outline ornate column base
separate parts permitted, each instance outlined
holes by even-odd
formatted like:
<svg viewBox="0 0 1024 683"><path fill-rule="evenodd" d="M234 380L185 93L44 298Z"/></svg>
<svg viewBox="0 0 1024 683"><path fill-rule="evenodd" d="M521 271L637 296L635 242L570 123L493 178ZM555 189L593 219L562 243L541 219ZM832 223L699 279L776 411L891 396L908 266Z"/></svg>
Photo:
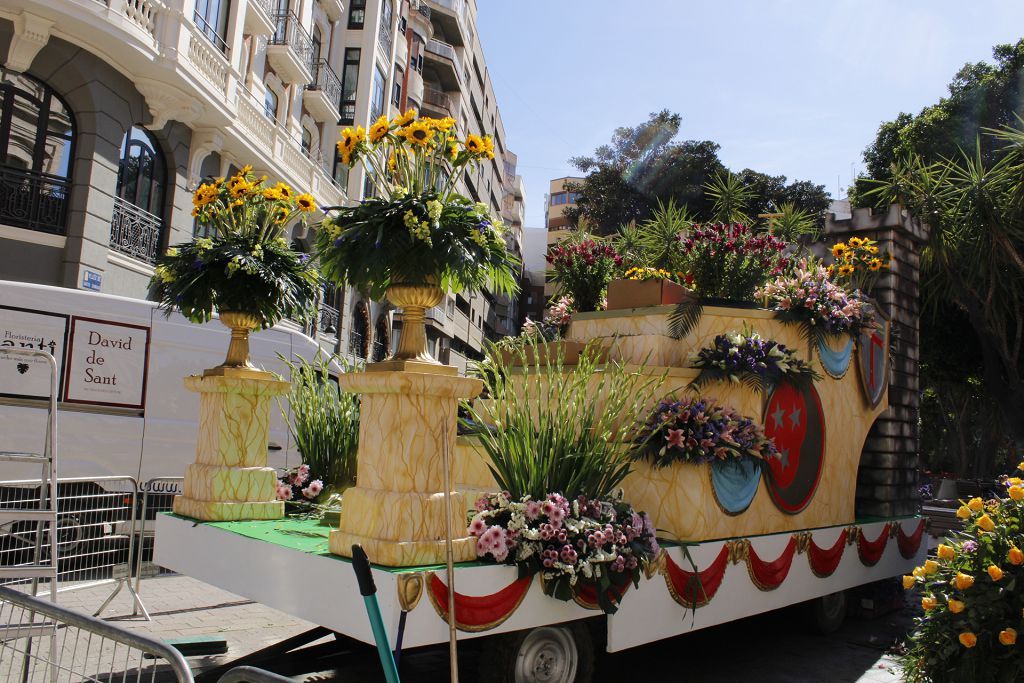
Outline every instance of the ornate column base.
<svg viewBox="0 0 1024 683"><path fill-rule="evenodd" d="M476 540L466 535L467 498L460 492L450 491L450 510L446 507L444 480L445 441L451 457L456 445L456 413L459 399L475 397L483 387L481 381L432 372L376 371L344 374L338 379L343 389L361 394L361 413L357 485L345 491L338 529L330 533L329 546L332 553L349 557L352 544L360 543L372 563L388 566L415 566L439 564L446 562L446 537L450 525L455 562L476 560Z"/></svg>
<svg viewBox="0 0 1024 683"><path fill-rule="evenodd" d="M270 400L275 396L289 392L290 383L272 378L217 376L192 376L185 379L186 388L200 394L200 423L197 444L196 462L186 468L183 495L175 497L173 507L174 513L206 521L225 521L278 519L284 517L284 502L276 500L276 474L273 468L266 467Z"/></svg>

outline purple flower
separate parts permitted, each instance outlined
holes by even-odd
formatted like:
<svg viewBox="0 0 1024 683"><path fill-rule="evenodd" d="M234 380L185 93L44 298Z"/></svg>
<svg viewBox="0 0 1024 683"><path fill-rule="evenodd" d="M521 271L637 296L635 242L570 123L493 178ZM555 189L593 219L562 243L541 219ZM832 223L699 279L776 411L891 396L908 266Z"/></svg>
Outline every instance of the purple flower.
<svg viewBox="0 0 1024 683"><path fill-rule="evenodd" d="M969 540L964 543L962 547L965 552L972 553L976 552L978 548L978 543L972 540Z"/></svg>

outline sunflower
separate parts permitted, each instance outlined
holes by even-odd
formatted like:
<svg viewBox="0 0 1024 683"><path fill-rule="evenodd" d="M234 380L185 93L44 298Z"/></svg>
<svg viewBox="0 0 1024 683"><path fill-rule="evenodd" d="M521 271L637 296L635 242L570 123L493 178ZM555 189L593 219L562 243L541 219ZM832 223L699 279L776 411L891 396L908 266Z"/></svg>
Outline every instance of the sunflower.
<svg viewBox="0 0 1024 683"><path fill-rule="evenodd" d="M398 134L414 145L425 147L431 142L436 132L426 120L418 120L402 128Z"/></svg>
<svg viewBox="0 0 1024 683"><path fill-rule="evenodd" d="M865 250L872 254L877 254L879 250L880 249L876 246L872 245L865 245Z"/></svg>
<svg viewBox="0 0 1024 683"><path fill-rule="evenodd" d="M312 195L307 193L296 196L296 203L300 211L308 213L314 211L316 208L316 204Z"/></svg>
<svg viewBox="0 0 1024 683"><path fill-rule="evenodd" d="M365 129L361 126L357 126L354 130L350 127L343 129L340 134L341 138L338 144L338 150L343 154L351 155L360 143L364 141L366 137Z"/></svg>
<svg viewBox="0 0 1024 683"><path fill-rule="evenodd" d="M395 126L404 127L416 119L418 113L415 108L411 108L404 113L394 119L392 122Z"/></svg>
<svg viewBox="0 0 1024 683"><path fill-rule="evenodd" d="M426 119L420 119L427 121L431 127L440 132L446 132L452 129L455 125L455 120L450 117L446 117L439 119L432 118Z"/></svg>
<svg viewBox="0 0 1024 683"><path fill-rule="evenodd" d="M369 129L369 139L372 143L376 143L384 137L385 137L389 130L390 124L386 115L381 115Z"/></svg>
<svg viewBox="0 0 1024 683"><path fill-rule="evenodd" d="M452 162L453 162L457 159L459 152L457 144L454 142L450 142L448 148L448 153Z"/></svg>
<svg viewBox="0 0 1024 683"><path fill-rule="evenodd" d="M855 266L848 264L844 264L839 267L838 271L839 275L844 276L851 275L855 270Z"/></svg>
<svg viewBox="0 0 1024 683"><path fill-rule="evenodd" d="M278 188L274 187L272 188L264 188L262 192L264 199L271 201L275 201L282 200L283 198Z"/></svg>
<svg viewBox="0 0 1024 683"><path fill-rule="evenodd" d="M832 249L833 257L837 259L842 258L848 253L849 247L844 243L841 242L834 245Z"/></svg>
<svg viewBox="0 0 1024 683"><path fill-rule="evenodd" d="M490 159L495 159L494 148L494 144L493 140L491 136L486 136L483 141L484 143L486 156Z"/></svg>
<svg viewBox="0 0 1024 683"><path fill-rule="evenodd" d="M282 182L278 182L274 189L278 192L279 199L283 200L287 200L291 198L292 194L292 189L286 184Z"/></svg>
<svg viewBox="0 0 1024 683"><path fill-rule="evenodd" d="M868 269L872 271L879 271L882 267L883 263L881 259L876 257L872 259L868 262Z"/></svg>
<svg viewBox="0 0 1024 683"><path fill-rule="evenodd" d="M251 191L253 187L252 184L247 181L243 178L236 176L231 179L228 184L230 194L234 199L239 199Z"/></svg>
<svg viewBox="0 0 1024 683"><path fill-rule="evenodd" d="M858 248L864 245L864 241L860 238L856 237L851 237L848 241L849 247L854 248Z"/></svg>
<svg viewBox="0 0 1024 683"><path fill-rule="evenodd" d="M252 172L252 165L247 164L238 171L238 175L245 176Z"/></svg>
<svg viewBox="0 0 1024 683"><path fill-rule="evenodd" d="M486 151L486 145L484 141L480 136L473 134L468 134L464 143L464 148L469 152L476 155L484 154Z"/></svg>
<svg viewBox="0 0 1024 683"><path fill-rule="evenodd" d="M196 208L200 208L209 204L217 199L219 193L216 186L203 183L198 187L193 196L193 203Z"/></svg>
<svg viewBox="0 0 1024 683"><path fill-rule="evenodd" d="M288 210L283 207L279 207L275 212L275 216L274 219L275 223L280 224L284 223L288 218L290 214Z"/></svg>

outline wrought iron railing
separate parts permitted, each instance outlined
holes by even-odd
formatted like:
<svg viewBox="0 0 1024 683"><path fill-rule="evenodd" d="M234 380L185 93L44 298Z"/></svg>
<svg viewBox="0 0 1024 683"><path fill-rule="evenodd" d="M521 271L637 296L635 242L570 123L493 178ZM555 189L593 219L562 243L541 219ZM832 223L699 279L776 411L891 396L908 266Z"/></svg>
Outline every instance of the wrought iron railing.
<svg viewBox="0 0 1024 683"><path fill-rule="evenodd" d="M47 233L65 234L70 184L67 180L55 178L46 174L25 170L0 167L0 223Z"/></svg>
<svg viewBox="0 0 1024 683"><path fill-rule="evenodd" d="M115 197L110 236L110 248L154 265L160 252L163 222L160 218L118 197Z"/></svg>
<svg viewBox="0 0 1024 683"><path fill-rule="evenodd" d="M338 309L322 303L319 308L318 330L327 334L338 335L340 316Z"/></svg>
<svg viewBox="0 0 1024 683"><path fill-rule="evenodd" d="M311 36L294 13L289 11L285 12L278 11L274 16L274 20L276 27L275 31L268 42L272 45L287 45L295 52L302 64L312 71L313 67L313 44Z"/></svg>
<svg viewBox="0 0 1024 683"><path fill-rule="evenodd" d="M341 81L331 67L326 59L321 59L313 65L313 81L305 87L309 90L321 90L336 107L340 101L342 89Z"/></svg>

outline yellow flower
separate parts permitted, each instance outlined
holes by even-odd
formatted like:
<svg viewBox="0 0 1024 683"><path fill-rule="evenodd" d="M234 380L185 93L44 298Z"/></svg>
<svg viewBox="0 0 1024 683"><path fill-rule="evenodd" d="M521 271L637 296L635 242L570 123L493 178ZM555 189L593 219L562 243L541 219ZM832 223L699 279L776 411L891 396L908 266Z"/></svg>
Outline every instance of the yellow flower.
<svg viewBox="0 0 1024 683"><path fill-rule="evenodd" d="M971 510L975 512L981 511L984 507L984 502L980 497L976 497L968 500L967 507Z"/></svg>
<svg viewBox="0 0 1024 683"><path fill-rule="evenodd" d="M278 182L275 188L279 196L279 198L285 200L291 198L292 194L292 189L286 183Z"/></svg>
<svg viewBox="0 0 1024 683"><path fill-rule="evenodd" d="M390 126L389 120L386 115L381 115L373 125L372 124L369 130L369 138L371 142L375 143L382 139L388 133Z"/></svg>
<svg viewBox="0 0 1024 683"><path fill-rule="evenodd" d="M923 567L915 567L912 571L913 576L919 579L924 579L926 575Z"/></svg>
<svg viewBox="0 0 1024 683"><path fill-rule="evenodd" d="M243 197L252 189L252 185L243 178L239 176L235 176L228 183L229 192L233 198L237 199Z"/></svg>
<svg viewBox="0 0 1024 683"><path fill-rule="evenodd" d="M275 201L283 199L280 191L275 187L263 189L262 194L265 199L271 201Z"/></svg>
<svg viewBox="0 0 1024 683"><path fill-rule="evenodd" d="M193 204L198 208L205 206L217 199L219 193L216 186L203 183L199 186L194 193L193 198Z"/></svg>
<svg viewBox="0 0 1024 683"><path fill-rule="evenodd" d="M864 248L867 252L873 254L877 254L879 250L880 249L872 244L870 245L865 245Z"/></svg>
<svg viewBox="0 0 1024 683"><path fill-rule="evenodd" d="M959 634L958 639L963 646L967 648L973 648L977 643L977 638L975 634L969 631Z"/></svg>
<svg viewBox="0 0 1024 683"><path fill-rule="evenodd" d="M973 576L959 572L954 578L952 584L960 591L966 590L973 586L975 580Z"/></svg>
<svg viewBox="0 0 1024 683"><path fill-rule="evenodd" d="M240 175L244 176L252 172L252 166L248 164L244 166L239 170L238 175Z"/></svg>
<svg viewBox="0 0 1024 683"><path fill-rule="evenodd" d="M947 560L952 560L955 556L955 551L953 547L943 544L939 544L937 550L937 555L940 559Z"/></svg>
<svg viewBox="0 0 1024 683"><path fill-rule="evenodd" d="M1010 646L1015 644L1017 637L1017 633L1015 629L1009 627L999 632L998 638L1000 643L1005 646Z"/></svg>
<svg viewBox="0 0 1024 683"><path fill-rule="evenodd" d="M929 611L933 609L937 606L937 601L934 597L930 596L925 596L922 600L922 607L925 611Z"/></svg>
<svg viewBox="0 0 1024 683"><path fill-rule="evenodd" d="M199 238L195 240L195 245L198 251L201 252L211 249L213 245L212 239L204 237L205 238Z"/></svg>
<svg viewBox="0 0 1024 683"><path fill-rule="evenodd" d="M301 212L313 212L316 208L316 204L312 195L307 193L302 193L296 198L296 202Z"/></svg>
<svg viewBox="0 0 1024 683"><path fill-rule="evenodd" d="M938 571L939 567L938 563L933 560L925 560L924 566L924 570L925 574L930 575L935 573Z"/></svg>
<svg viewBox="0 0 1024 683"><path fill-rule="evenodd" d="M837 259L841 258L847 253L848 249L847 244L840 242L833 246L832 251L833 257Z"/></svg>
<svg viewBox="0 0 1024 683"><path fill-rule="evenodd" d="M425 147L431 142L435 135L435 131L427 120L418 120L400 129L397 134L404 138L409 142L420 147Z"/></svg>
<svg viewBox="0 0 1024 683"><path fill-rule="evenodd" d="M978 527L987 532L993 531L995 527L993 520L987 514L983 514L977 521Z"/></svg>
<svg viewBox="0 0 1024 683"><path fill-rule="evenodd" d="M844 264L839 267L838 271L839 275L843 276L850 275L855 271L855 267L850 264Z"/></svg>
<svg viewBox="0 0 1024 683"><path fill-rule="evenodd" d="M883 264L880 258L872 258L868 263L868 269L872 271L879 271L882 267Z"/></svg>
<svg viewBox="0 0 1024 683"><path fill-rule="evenodd" d="M429 119L430 124L438 131L447 132L455 126L456 122L452 117L445 117L441 119Z"/></svg>
<svg viewBox="0 0 1024 683"><path fill-rule="evenodd" d="M168 284L174 282L175 278L174 274L168 269L162 265L158 265L155 269L155 274L159 277L161 281Z"/></svg>
<svg viewBox="0 0 1024 683"><path fill-rule="evenodd" d="M169 247L166 251L166 255L169 257L174 257L178 256L179 252L177 248L173 247Z"/></svg>
<svg viewBox="0 0 1024 683"><path fill-rule="evenodd" d="M1008 485L1024 485L1024 479L1017 477L1011 477L1006 480Z"/></svg>
<svg viewBox="0 0 1024 683"><path fill-rule="evenodd" d="M903 575L902 580L904 589L912 589L916 582L916 578L911 575Z"/></svg>
<svg viewBox="0 0 1024 683"><path fill-rule="evenodd" d="M961 519L966 519L970 517L972 513L970 509L966 506L960 506L956 512L956 516Z"/></svg>
<svg viewBox="0 0 1024 683"><path fill-rule="evenodd" d="M365 130L362 126L358 126L354 130L350 127L343 129L340 134L341 138L338 144L339 153L351 155L355 150L357 146L365 140L366 136Z"/></svg>
<svg viewBox="0 0 1024 683"><path fill-rule="evenodd" d="M1024 500L1024 486L1018 485L1020 484L1015 484L1010 487L1008 491L1010 497L1015 501L1019 501Z"/></svg>
<svg viewBox="0 0 1024 683"><path fill-rule="evenodd" d="M195 206L191 212L191 216L195 218L196 217L198 217L199 213L199 208Z"/></svg>
<svg viewBox="0 0 1024 683"><path fill-rule="evenodd" d="M1019 471L1024 471L1024 461L1023 461L1018 464L1017 469Z"/></svg>
<svg viewBox="0 0 1024 683"><path fill-rule="evenodd" d="M458 158L459 150L457 144L453 142L449 143L448 152L451 161L453 162Z"/></svg>
<svg viewBox="0 0 1024 683"><path fill-rule="evenodd" d="M485 136L483 141L485 148L485 152L488 159L495 159L494 148L494 144L493 139L489 136Z"/></svg>
<svg viewBox="0 0 1024 683"><path fill-rule="evenodd" d="M1024 561L1024 552L1015 547L1011 547L1007 554L1007 561L1014 566L1020 566Z"/></svg>
<svg viewBox="0 0 1024 683"><path fill-rule="evenodd" d="M1003 577L1003 570L999 567L995 565L990 565L986 570L989 575L993 581L1000 581Z"/></svg>
<svg viewBox="0 0 1024 683"><path fill-rule="evenodd" d="M486 151L486 146L483 140L480 136L473 134L469 134L466 138L464 145L465 150L473 154L478 155L484 154Z"/></svg>
<svg viewBox="0 0 1024 683"><path fill-rule="evenodd" d="M958 614L962 612L965 608L965 603L962 601L954 599L950 599L947 604L948 607L951 613Z"/></svg>
<svg viewBox="0 0 1024 683"><path fill-rule="evenodd" d="M849 247L853 248L857 248L863 246L864 242L861 238L853 237L848 240Z"/></svg>
<svg viewBox="0 0 1024 683"><path fill-rule="evenodd" d="M395 125L401 127L407 125L417 118L417 109L410 109L396 118L391 122Z"/></svg>

